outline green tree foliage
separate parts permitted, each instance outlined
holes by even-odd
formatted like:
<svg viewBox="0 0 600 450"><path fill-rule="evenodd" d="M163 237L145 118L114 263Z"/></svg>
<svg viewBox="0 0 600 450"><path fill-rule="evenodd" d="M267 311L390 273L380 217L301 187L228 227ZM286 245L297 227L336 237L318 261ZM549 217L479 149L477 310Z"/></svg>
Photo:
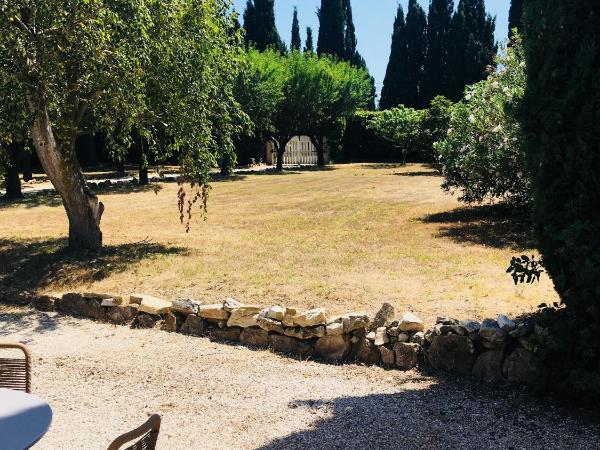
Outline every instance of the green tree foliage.
<svg viewBox="0 0 600 450"><path fill-rule="evenodd" d="M127 1L105 0L58 4L54 1L2 0L0 4L0 78L9 79L26 101L28 124L38 156L47 175L62 198L69 220L69 245L75 249L97 249L102 241L100 222L104 207L88 188L75 155L75 142L80 133L104 129L112 135L126 136L136 127L151 140L153 129L160 130L169 146L165 151L179 153L183 171L200 187L199 196L206 194L208 174L223 146L231 146L231 135L236 132L239 110L232 93L232 81L240 62L238 39L228 4L222 0ZM14 96L3 93L0 103Z"/></svg>
<svg viewBox="0 0 600 450"><path fill-rule="evenodd" d="M313 31L311 27L307 27L306 32L306 40L304 48L304 52L314 52L314 48Z"/></svg>
<svg viewBox="0 0 600 450"><path fill-rule="evenodd" d="M275 24L274 0L248 0L246 6L243 17L244 21L245 37L246 47L253 47L261 51L271 48L283 53L287 51L285 44L280 37Z"/></svg>
<svg viewBox="0 0 600 450"><path fill-rule="evenodd" d="M416 0L409 0L406 22L407 58L407 97L401 100L402 105L412 108L425 108L428 103L424 98L423 93L424 65L427 48L427 22L426 13Z"/></svg>
<svg viewBox="0 0 600 450"><path fill-rule="evenodd" d="M299 51L301 48L302 42L301 44L300 28L298 18L298 12L296 7L294 7L293 19L292 24L291 39L290 48L293 52L294 50Z"/></svg>
<svg viewBox="0 0 600 450"><path fill-rule="evenodd" d="M534 218L539 246L547 270L566 308L558 317L554 356L548 365L550 383L559 388L569 388L597 405L600 394L600 179L600 53L600 4L594 0L528 0L525 4L523 32L527 64L527 84L522 114L526 138L526 147L533 180Z"/></svg>
<svg viewBox="0 0 600 450"><path fill-rule="evenodd" d="M445 139L450 125L450 121L453 107L453 103L445 97L441 96L437 96L432 100L428 109L424 110L421 124L422 134L422 159L427 162L435 164L441 172L441 164L438 152L435 149L435 143Z"/></svg>
<svg viewBox="0 0 600 450"><path fill-rule="evenodd" d="M320 23L317 44L317 51L318 55L328 55L342 59L346 57L345 44L345 22L344 11L342 7L342 0L321 0L321 5L318 11L319 25Z"/></svg>
<svg viewBox="0 0 600 450"><path fill-rule="evenodd" d="M473 84L485 78L487 74L487 67L493 63L497 48L494 38L495 26L495 19L486 13L484 0L460 0L456 11L452 18L449 37L448 68L447 95L451 100L456 101L462 97L465 86Z"/></svg>
<svg viewBox="0 0 600 450"><path fill-rule="evenodd" d="M523 137L522 128L514 116L514 111L524 94L525 80L525 65L520 44L516 40L512 47L507 48L504 55L498 58L498 70L490 74L488 79L466 88L464 101L458 103L454 106L447 135L445 139L435 145L442 163L445 180L442 186L448 190L456 190L460 192L459 200L469 203L480 203L486 200L495 199L521 206L527 206L530 201L530 179L523 148Z"/></svg>
<svg viewBox="0 0 600 450"><path fill-rule="evenodd" d="M509 12L509 31L511 37L515 28L521 30L523 11L524 0L511 0L511 4Z"/></svg>
<svg viewBox="0 0 600 450"><path fill-rule="evenodd" d="M424 77L422 93L422 97L425 102L429 102L435 97L439 95L447 95L448 59L449 34L454 4L454 0L432 0L429 7L427 35L428 45L427 53L424 65Z"/></svg>
<svg viewBox="0 0 600 450"><path fill-rule="evenodd" d="M408 98L408 53L407 48L406 25L403 9L399 3L394 25L390 56L384 80L379 107L382 109L392 108L403 103L404 99Z"/></svg>

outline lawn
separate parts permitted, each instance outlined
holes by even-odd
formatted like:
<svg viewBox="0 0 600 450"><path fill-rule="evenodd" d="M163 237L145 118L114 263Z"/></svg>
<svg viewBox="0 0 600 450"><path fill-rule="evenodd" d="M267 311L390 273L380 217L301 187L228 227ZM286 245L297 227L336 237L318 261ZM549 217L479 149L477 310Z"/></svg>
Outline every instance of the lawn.
<svg viewBox="0 0 600 450"><path fill-rule="evenodd" d="M531 252L531 232L526 224L492 206L466 207L440 188L441 178L427 166L358 165L335 165L326 170L294 170L279 174L247 174L214 181L205 221L197 211L188 234L178 220L176 183L162 183L144 187L107 187L98 193L106 206L102 224L105 248L101 254L92 258L67 254L64 250L68 220L57 196L30 194L23 203L0 204L0 283L48 292L89 291L123 294L139 291L168 298L189 297L215 303L230 295L245 302L267 305L279 304L304 307L325 306L334 313L355 310L376 311L383 302L390 302L399 310L413 310L429 322L438 315L481 318L502 312L516 315L558 298L547 275L539 284L515 287L505 270L512 255Z"/></svg>

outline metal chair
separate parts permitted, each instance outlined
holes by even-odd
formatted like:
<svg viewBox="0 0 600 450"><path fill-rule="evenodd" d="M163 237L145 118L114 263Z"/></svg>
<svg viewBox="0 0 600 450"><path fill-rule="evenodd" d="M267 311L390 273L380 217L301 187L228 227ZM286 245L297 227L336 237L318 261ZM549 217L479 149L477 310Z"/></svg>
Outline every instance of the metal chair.
<svg viewBox="0 0 600 450"><path fill-rule="evenodd" d="M31 388L31 356L28 349L24 345L16 343L0 343L0 350L5 349L13 349L20 350L24 354L24 358L4 358L0 357L0 388L4 388L22 391L30 394Z"/></svg>
<svg viewBox="0 0 600 450"><path fill-rule="evenodd" d="M155 450L161 423L161 417L157 414L153 414L145 423L136 429L122 435L115 439L110 445L107 450L119 450L126 444L137 439L138 439L135 443L130 446L123 449L124 450Z"/></svg>

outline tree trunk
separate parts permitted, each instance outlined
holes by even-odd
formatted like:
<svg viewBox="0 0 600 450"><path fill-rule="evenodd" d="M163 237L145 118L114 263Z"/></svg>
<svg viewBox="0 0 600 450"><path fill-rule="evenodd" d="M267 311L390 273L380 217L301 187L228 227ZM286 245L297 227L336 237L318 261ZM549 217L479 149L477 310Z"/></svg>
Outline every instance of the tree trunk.
<svg viewBox="0 0 600 450"><path fill-rule="evenodd" d="M96 250L102 246L102 234L100 228L101 217L105 207L89 189L75 154L75 137L68 143L69 147L61 149L56 141L46 106L42 100L33 95L28 95L30 106L35 115L35 119L32 128L32 136L39 159L45 172L56 190L61 196L69 220L69 247L74 250Z"/></svg>
<svg viewBox="0 0 600 450"><path fill-rule="evenodd" d="M281 173L283 170L283 159L285 151L287 145L291 139L291 137L279 137L278 139L274 139L277 154L277 158L276 171Z"/></svg>
<svg viewBox="0 0 600 450"><path fill-rule="evenodd" d="M5 168L5 172L6 192L4 196L7 199L18 199L23 197L17 165L17 156L20 144L16 143L13 143L6 146L5 148L7 152L9 161Z"/></svg>
<svg viewBox="0 0 600 450"><path fill-rule="evenodd" d="M31 162L31 154L27 151L28 152L23 151L21 156L22 168L23 180L26 181L31 181L33 177L32 175Z"/></svg>
<svg viewBox="0 0 600 450"><path fill-rule="evenodd" d="M324 148L324 141L315 136L310 136L311 141L315 147L316 148L317 156L317 166L320 167L324 167L325 165Z"/></svg>
<svg viewBox="0 0 600 450"><path fill-rule="evenodd" d="M134 132L134 143L138 157L139 161L139 185L146 185L149 183L147 162L145 156L145 139L136 129Z"/></svg>

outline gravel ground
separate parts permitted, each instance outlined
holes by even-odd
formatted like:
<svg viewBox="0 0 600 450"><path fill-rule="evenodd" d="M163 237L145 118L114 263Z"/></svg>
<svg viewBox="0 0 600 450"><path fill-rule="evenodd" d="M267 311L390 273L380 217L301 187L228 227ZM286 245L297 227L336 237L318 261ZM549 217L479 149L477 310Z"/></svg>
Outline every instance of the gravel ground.
<svg viewBox="0 0 600 450"><path fill-rule="evenodd" d="M207 339L147 330L135 330L28 310L3 308L0 312L0 339L25 342L34 354L33 391L48 401L54 412L53 426L35 449L105 449L113 437L140 424L153 412L161 414L163 419L158 449L283 449L292 448L397 449L455 449L592 449L600 447L600 427L550 404L534 400L521 390L488 387L472 382L428 377L416 371L405 372L355 365L340 366L288 358L265 351L211 342Z"/></svg>

